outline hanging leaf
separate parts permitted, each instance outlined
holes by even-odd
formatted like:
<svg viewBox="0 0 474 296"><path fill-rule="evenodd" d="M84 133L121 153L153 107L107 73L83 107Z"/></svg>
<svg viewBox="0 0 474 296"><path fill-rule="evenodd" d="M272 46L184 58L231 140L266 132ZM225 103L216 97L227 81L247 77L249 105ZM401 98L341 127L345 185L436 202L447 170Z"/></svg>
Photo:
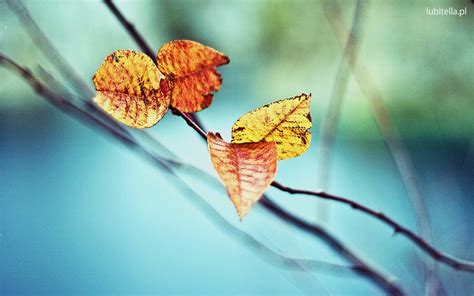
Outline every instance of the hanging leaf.
<svg viewBox="0 0 474 296"><path fill-rule="evenodd" d="M302 94L302 95L282 100L263 106L245 114L236 121L232 128L232 143L248 143L264 141L269 142L275 142L277 146L278 159L281 160L299 156L307 150L311 141L311 134L309 130L312 125L310 113L310 99L311 95Z"/></svg>
<svg viewBox="0 0 474 296"><path fill-rule="evenodd" d="M93 101L114 118L119 121L131 127L138 128L146 128L154 125L166 114L170 102L169 93L169 87L152 60L145 54L128 50L117 50L106 57L103 63L94 75L93 80L97 93Z"/></svg>
<svg viewBox="0 0 474 296"><path fill-rule="evenodd" d="M161 47L157 56L158 68L167 78L172 86L171 95L171 105L175 108L183 112L196 112L206 108L211 104L214 92L217 92L220 88L222 81L220 74L217 72L216 67L229 63L229 58L223 54L209 47L203 45L197 42L186 40L176 40L168 43Z"/></svg>
<svg viewBox="0 0 474 296"><path fill-rule="evenodd" d="M275 143L271 142L265 142L242 144L225 143L219 134L208 133L207 139L212 163L216 170L221 180L227 189L228 194L237 211L238 216L242 219L246 215L253 205L263 194L266 189L272 182L275 176L277 167L277 156Z"/></svg>

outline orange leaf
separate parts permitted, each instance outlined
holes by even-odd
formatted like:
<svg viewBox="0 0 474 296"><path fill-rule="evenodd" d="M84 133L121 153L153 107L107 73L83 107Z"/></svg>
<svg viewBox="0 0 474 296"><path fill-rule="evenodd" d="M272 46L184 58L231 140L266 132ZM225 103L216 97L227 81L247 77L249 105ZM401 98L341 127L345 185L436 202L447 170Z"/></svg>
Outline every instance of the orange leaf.
<svg viewBox="0 0 474 296"><path fill-rule="evenodd" d="M171 105L175 108L183 112L196 112L205 109L211 104L214 92L218 91L222 83L221 75L217 72L216 67L229 63L229 58L223 54L211 48L190 40L176 40L165 44L160 49L157 56L158 68L167 78L172 86L171 97Z"/></svg>
<svg viewBox="0 0 474 296"><path fill-rule="evenodd" d="M97 93L93 101L97 104L115 119L131 127L138 128L145 128L153 126L164 116L168 109L170 100L169 95L169 87L167 81L162 79L162 76L152 59L142 53L128 50L117 50L105 58L105 60L95 74L93 80Z"/></svg>
<svg viewBox="0 0 474 296"><path fill-rule="evenodd" d="M272 182L276 174L277 164L277 155L276 144L273 142L263 142L242 144L226 143L219 134L208 133L207 139L212 163L225 186L229 196L236 209L238 214L241 219L247 214L255 202L257 202L267 188Z"/></svg>

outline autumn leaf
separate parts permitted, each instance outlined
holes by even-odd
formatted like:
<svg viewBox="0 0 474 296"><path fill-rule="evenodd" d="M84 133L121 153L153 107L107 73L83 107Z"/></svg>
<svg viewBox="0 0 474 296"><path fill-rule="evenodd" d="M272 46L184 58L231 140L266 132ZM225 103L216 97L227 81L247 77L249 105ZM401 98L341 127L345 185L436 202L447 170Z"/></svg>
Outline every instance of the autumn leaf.
<svg viewBox="0 0 474 296"><path fill-rule="evenodd" d="M209 151L213 165L226 188L229 196L237 211L238 216L242 219L249 211L254 203L257 202L267 188L272 182L275 176L277 167L277 159L276 146L274 142L265 142L241 144L225 143L219 134L208 133L207 138Z"/></svg>
<svg viewBox="0 0 474 296"><path fill-rule="evenodd" d="M138 128L146 128L155 125L166 113L170 104L169 87L151 58L142 53L129 50L117 50L106 57L103 63L94 75L93 80L97 93L93 101L114 118L119 121L131 127Z"/></svg>
<svg viewBox="0 0 474 296"><path fill-rule="evenodd" d="M196 112L206 108L211 104L214 92L218 91L222 83L221 75L217 72L216 67L229 63L229 58L223 54L211 48L190 40L177 40L167 43L161 47L157 56L158 68L167 78L172 86L171 95L171 105L175 108L183 112Z"/></svg>
<svg viewBox="0 0 474 296"><path fill-rule="evenodd" d="M311 141L311 134L309 130L312 125L310 113L310 95L303 94L292 98L285 99L263 106L245 114L236 121L232 128L232 143L248 143L264 141L269 142L275 142L277 147L278 159L281 160L299 156L307 150Z"/></svg>

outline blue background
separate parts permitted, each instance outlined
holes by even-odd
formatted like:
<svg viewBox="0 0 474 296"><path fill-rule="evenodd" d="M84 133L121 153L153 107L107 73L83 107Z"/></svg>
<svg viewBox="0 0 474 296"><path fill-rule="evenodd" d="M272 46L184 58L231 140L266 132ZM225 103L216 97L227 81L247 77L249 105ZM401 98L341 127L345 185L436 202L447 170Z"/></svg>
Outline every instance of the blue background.
<svg viewBox="0 0 474 296"><path fill-rule="evenodd" d="M175 179L112 139L51 107L19 78L0 67L0 294L5 295L28 294L67 294L288 295L322 294L351 295L381 294L380 290L367 280L349 273L320 268L312 271L288 269L235 235L235 231L223 226L227 222L253 236L276 251L288 256L344 264L326 245L274 219L258 206L240 223L222 187L216 182L185 170L176 171L197 193L190 193ZM373 76L412 158L431 221L436 247L458 257L474 260L473 140L474 124L472 119L474 59L472 50L473 22L471 5L466 18L425 16L426 7L465 5L454 2L373 2L364 15L364 31L360 57ZM319 151L319 130L326 111L342 51L325 16L323 3L315 1L134 1L117 4L156 49L169 40L189 37L219 49L230 57L232 63L221 68L224 82L211 107L198 113L207 129L221 132L228 140L231 125L243 113L272 101L305 92L312 92L313 140L311 148L303 156L279 163L277 180L290 186L313 189L319 188L316 175ZM415 217L396 166L375 125L369 103L350 77L337 133L328 191L345 196L386 213L416 231ZM357 253L389 274L410 294L422 294L424 290L422 260L427 258L403 237L393 236L390 228L346 206L302 196L290 196L271 188L267 194L293 213L323 226ZM90 86L92 76L106 55L119 48L139 49L101 2L25 1L30 13L65 58ZM181 119L168 114L150 133L184 162L192 164L215 176L204 144ZM33 43L17 19L4 2L0 2L1 31L0 40L1 51L37 72L39 64L64 81ZM474 276L439 265L439 279L449 295L466 295L474 292ZM346 20L350 24L355 2L340 1ZM202 200L215 207L220 217L206 207Z"/></svg>

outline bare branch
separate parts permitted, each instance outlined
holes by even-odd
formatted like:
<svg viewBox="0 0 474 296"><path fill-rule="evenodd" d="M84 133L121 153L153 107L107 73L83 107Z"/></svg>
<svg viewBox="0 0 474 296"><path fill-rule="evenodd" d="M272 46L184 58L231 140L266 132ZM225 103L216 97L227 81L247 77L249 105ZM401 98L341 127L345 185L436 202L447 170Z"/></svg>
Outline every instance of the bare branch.
<svg viewBox="0 0 474 296"><path fill-rule="evenodd" d="M414 211L418 230L422 237L433 244L433 234L429 219L427 208L424 199L415 171L414 165L397 129L391 118L390 114L384 105L380 90L378 90L375 82L369 75L369 73L362 63L349 63L348 65L354 76L362 92L369 101L371 105L374 118L379 131L383 137L384 141L392 156L400 175L412 207ZM342 43L347 33L346 25L341 10L336 2L331 2L325 5L326 16L338 40ZM425 262L428 269L426 282L428 294L437 295L437 287L440 282L436 279L437 269L436 264L430 261Z"/></svg>
<svg viewBox="0 0 474 296"><path fill-rule="evenodd" d="M144 53L154 60L155 60L155 52L140 33L136 30L134 25L125 18L125 17L117 7L111 0L103 0L104 4L109 8L112 13L118 20L137 44Z"/></svg>
<svg viewBox="0 0 474 296"><path fill-rule="evenodd" d="M349 75L349 66L356 63L359 44L359 37L361 29L361 15L363 12L363 1L359 0L356 5L351 28L346 40L342 41L344 45L344 50L340 60L336 76L330 99L327 113L321 125L320 138L319 142L320 146L318 160L319 160L318 169L318 187L327 190L329 186L329 176L331 169L332 152L334 144L334 140L337 127L339 120L341 109Z"/></svg>
<svg viewBox="0 0 474 296"><path fill-rule="evenodd" d="M128 146L134 146L135 144L132 138L127 134L125 134L104 123L91 115L80 107L74 104L69 100L53 92L32 75L31 71L20 66L4 55L0 52L0 65L5 67L17 73L26 80L35 91L46 99L51 104L62 111L71 113L76 117L86 120L90 124L98 126L102 128L110 134Z"/></svg>
<svg viewBox="0 0 474 296"><path fill-rule="evenodd" d="M369 279L382 288L390 295L404 295L404 292L388 278L353 253L340 241L326 231L321 227L315 224L311 224L290 214L273 202L267 197L260 199L260 203L270 212L274 214L283 221L291 224L295 227L323 240L335 250L353 264L359 274L367 276Z"/></svg>
<svg viewBox="0 0 474 296"><path fill-rule="evenodd" d="M83 81L72 69L60 54L31 17L28 11L21 1L13 0L6 0L6 2L11 11L16 15L25 28L27 32L33 40L39 47L42 52L52 63L64 77L68 77L75 91L86 97L92 97L93 93Z"/></svg>
<svg viewBox="0 0 474 296"><path fill-rule="evenodd" d="M194 128L204 139L205 137L205 132L197 126L197 127L193 120L185 116L182 116L190 126ZM389 280L385 281L381 281L386 284L382 285L386 289L388 288L386 287L391 287L390 282ZM371 278L372 274L369 272L367 275L368 278L370 278L376 282L380 283L380 280L375 280ZM298 219L299 218L294 217L296 220L296 222L307 223L303 221ZM364 269L361 269L363 274L367 273L367 268L362 268ZM279 217L288 222L286 219L286 216ZM272 207L274 211L278 211L278 208ZM454 262L453 268L454 267L459 263L458 262ZM295 225L295 220L292 220L291 224ZM316 235L318 234L318 231L316 231L312 232ZM353 262L357 267L359 265L355 264L349 257L349 261ZM387 277L381 276L382 279L387 279L385 278ZM274 186L278 188L278 187L275 182ZM392 223L395 223L395 225L399 225L397 224L392 220ZM441 258L443 258L443 256L447 256L442 254ZM33 84L33 87L35 87L35 84ZM472 264L469 261L468 264ZM368 270L372 270L370 267ZM394 229L397 230L396 226ZM451 259L454 260L459 260L457 259ZM320 228L316 228L316 230L318 229ZM413 234L415 237L417 236ZM409 237L410 239L410 236L406 236ZM439 260L442 261L443 263L443 260ZM42 94L45 95L45 93Z"/></svg>
<svg viewBox="0 0 474 296"><path fill-rule="evenodd" d="M391 295L404 295L403 291L386 276L368 264L352 252L341 242L317 225L311 224L287 212L274 203L267 197L261 199L261 203L265 208L283 221L303 230L322 240L337 253L348 261L354 266L351 268L361 275L372 281ZM5 66L25 79L35 91L49 102L63 111L69 114L67 109L60 108L68 100L49 90L43 83L33 76L29 70L21 66L0 53L0 65ZM159 157L142 148L138 143L133 142L135 150L151 160L154 164L163 169L170 174L177 177L177 180L193 192L191 188L182 180L174 172L167 162L164 161ZM254 238L248 234L234 227L234 230L240 231L240 235L244 235L246 239L255 242L264 249L271 251L274 255L284 259L283 262L286 260L291 260L299 266L303 261L283 257L259 242ZM208 208L204 209L208 212L216 211L210 205L200 199L203 205ZM224 220L228 223L220 214L213 212L210 218ZM218 221L217 225L223 225L222 221ZM317 262L311 262L313 266L318 265ZM115 132L109 134L116 136ZM106 128L105 131L110 131Z"/></svg>
<svg viewBox="0 0 474 296"><path fill-rule="evenodd" d="M61 75L68 78L68 81L74 90L79 96L86 106L87 111L93 112L100 117L100 121L105 122L116 130L121 130L122 133L128 134L127 130L116 122L108 119L107 115L100 111L89 99L95 94L88 85L66 61L62 55L58 51L30 15L27 8L23 4L21 0L7 0L6 3L9 8L17 17L26 30L27 33L35 43L43 54L58 70Z"/></svg>
<svg viewBox="0 0 474 296"><path fill-rule="evenodd" d="M423 239L394 220L383 214L382 215L387 220L381 219L373 214L378 212L362 205L344 198L341 198L351 204L360 206L355 208L360 210L384 222L394 228L395 231L400 233L413 242L435 260L446 264L456 269L465 271L474 272L474 262L458 259L436 249ZM188 116L184 113L178 110L174 111L183 118L189 126L193 128L204 140L207 140L207 133ZM299 193L306 194L311 191L299 189L294 189L283 185L277 182L273 182L271 186L290 193L288 190L290 190L294 193ZM321 191L322 192L313 192L309 195L313 195L326 198L328 199L337 200L336 196L325 193ZM125 19L121 13L111 0L103 0L107 3L114 5L115 9L122 18ZM134 36L130 30L130 27L126 27L126 23L130 24L128 21L122 25L124 25L129 33ZM131 28L136 32L136 29L132 26ZM396 231L400 229L405 231ZM136 33L136 35L141 36L140 34ZM333 198L329 198L330 195Z"/></svg>
<svg viewBox="0 0 474 296"><path fill-rule="evenodd" d="M394 229L395 234L401 234L417 245L422 250L435 260L448 265L455 269L470 272L474 272L474 262L456 258L443 252L438 250L422 238L407 228L398 223L388 216L381 212L376 211L366 206L346 198L330 194L323 191L313 191L293 188L285 186L275 181L273 181L272 186L291 194L301 194L313 196L335 201L348 205L352 208L373 217Z"/></svg>
<svg viewBox="0 0 474 296"><path fill-rule="evenodd" d="M330 98L327 112L321 125L320 134L318 162L317 168L317 183L319 188L326 190L330 190L330 177L332 169L332 162L334 145L336 132L342 108L343 101L347 86L349 75L349 68L348 64L356 63L360 37L362 29L362 16L364 8L363 0L357 0L352 19L352 25L346 39L342 42L344 49L341 56ZM318 215L322 221L326 221L328 216L329 207L326 203L321 202L320 204L317 204Z"/></svg>
<svg viewBox="0 0 474 296"><path fill-rule="evenodd" d="M104 0L104 3L118 20L144 53L147 55L156 63L156 55L150 46L146 41L142 35L138 31L132 23L128 21L115 4L112 0ZM198 127L202 128L203 124L195 113L191 113L187 114L176 109L171 106L169 107L173 114L183 117L187 123L190 118Z"/></svg>

